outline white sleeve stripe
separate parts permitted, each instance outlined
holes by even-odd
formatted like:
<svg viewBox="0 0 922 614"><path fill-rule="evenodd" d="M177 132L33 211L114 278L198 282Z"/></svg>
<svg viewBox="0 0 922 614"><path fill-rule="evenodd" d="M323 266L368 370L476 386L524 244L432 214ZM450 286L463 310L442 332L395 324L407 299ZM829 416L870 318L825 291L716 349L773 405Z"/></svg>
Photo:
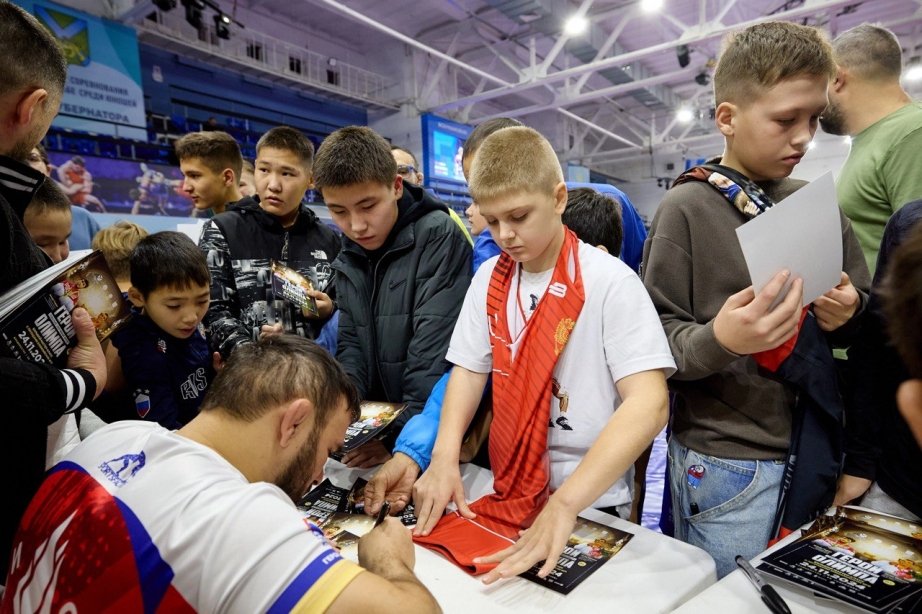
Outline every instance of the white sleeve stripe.
<svg viewBox="0 0 922 614"><path fill-rule="evenodd" d="M67 412L72 412L82 407L86 393L86 384L82 376L75 371L69 369L65 369L60 371L64 378L66 390L65 395L65 408Z"/></svg>

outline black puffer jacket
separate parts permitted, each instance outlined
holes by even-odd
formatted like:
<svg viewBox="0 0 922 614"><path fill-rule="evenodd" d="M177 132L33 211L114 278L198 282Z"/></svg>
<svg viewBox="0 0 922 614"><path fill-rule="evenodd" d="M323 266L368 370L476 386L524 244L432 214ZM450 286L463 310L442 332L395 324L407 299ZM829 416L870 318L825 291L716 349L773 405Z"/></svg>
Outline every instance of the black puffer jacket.
<svg viewBox="0 0 922 614"><path fill-rule="evenodd" d="M362 397L370 400L408 403L408 409L397 419L396 433L411 416L420 412L433 386L449 367L445 358L452 332L471 278L471 247L456 223L448 216L446 206L420 188L404 184L404 193L398 204L398 220L376 262L358 245L344 236L342 251L334 263L340 320L337 357L358 387Z"/></svg>
<svg viewBox="0 0 922 614"><path fill-rule="evenodd" d="M206 256L211 277L211 303L204 319L211 351L219 351L226 359L237 345L257 339L261 327L271 319L283 322L285 331L315 339L325 320L308 319L289 304L274 300L271 285L271 261L276 260L316 280L318 289L331 294L332 262L340 251L340 239L332 229L324 225L310 209L303 205L294 226L284 229L277 218L264 211L253 198L245 198L210 220L203 227L200 246Z"/></svg>

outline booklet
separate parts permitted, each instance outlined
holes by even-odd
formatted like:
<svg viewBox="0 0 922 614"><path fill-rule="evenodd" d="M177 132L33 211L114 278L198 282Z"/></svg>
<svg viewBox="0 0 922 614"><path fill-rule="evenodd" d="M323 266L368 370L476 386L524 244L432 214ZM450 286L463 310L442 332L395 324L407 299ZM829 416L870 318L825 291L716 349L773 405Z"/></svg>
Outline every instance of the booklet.
<svg viewBox="0 0 922 614"><path fill-rule="evenodd" d="M330 457L339 460L347 453L357 448L366 442L384 437L396 417L406 409L406 404L363 401L360 407L361 414L359 420L350 425L347 429L343 445L341 449L331 454Z"/></svg>
<svg viewBox="0 0 922 614"><path fill-rule="evenodd" d="M306 277L301 273L273 260L271 264L272 284L272 290L276 300L283 300L299 308L304 315L311 315L319 318L319 311L315 299L308 295L308 291L314 290L316 286L315 280Z"/></svg>
<svg viewBox="0 0 922 614"><path fill-rule="evenodd" d="M880 514L847 508L838 508L836 515L820 517L795 541L765 557L757 569L822 595L871 612L889 612L900 606L918 601L922 592L922 541L906 533L889 530L880 525L889 525L908 529L914 524ZM854 518L870 520L872 524Z"/></svg>
<svg viewBox="0 0 922 614"><path fill-rule="evenodd" d="M340 513L355 514L364 513L364 488L367 481L360 478L349 488L335 487L329 479L325 479L305 495L297 505L307 518L314 520L317 525L321 527L332 515Z"/></svg>
<svg viewBox="0 0 922 614"><path fill-rule="evenodd" d="M621 550L624 545L632 538L633 534L579 517L573 531L554 569L546 578L539 578L537 574L543 565L543 561L520 575L524 578L560 593L567 594Z"/></svg>
<svg viewBox="0 0 922 614"><path fill-rule="evenodd" d="M86 256L65 260L29 278L0 296L0 354L14 358L39 363L49 363L61 367L66 365L68 350L77 343L70 312L76 307L85 308L95 324L97 336L101 341L116 330L128 317L129 309L101 252L95 251Z"/></svg>

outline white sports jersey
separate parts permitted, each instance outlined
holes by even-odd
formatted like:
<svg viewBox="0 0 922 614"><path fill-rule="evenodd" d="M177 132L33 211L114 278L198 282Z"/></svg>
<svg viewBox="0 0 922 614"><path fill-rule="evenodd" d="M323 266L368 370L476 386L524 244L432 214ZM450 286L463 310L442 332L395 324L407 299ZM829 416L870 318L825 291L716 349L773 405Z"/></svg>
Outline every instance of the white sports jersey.
<svg viewBox="0 0 922 614"><path fill-rule="evenodd" d="M637 275L619 259L580 241L578 254L585 293L585 302L567 343L554 368L548 443L551 470L550 483L552 491L558 489L580 462L621 402L615 383L624 377L644 371L662 369L667 377L675 371L675 363L657 313L647 292ZM498 257L494 257L483 264L473 278L454 330L447 356L449 362L478 373L490 373L493 367L486 304L489 282ZM538 302L547 290L551 275L539 273L512 280L512 288L522 288L518 293L510 291L506 307L514 355L531 307L531 294L536 294ZM622 506L631 503L632 467L592 507Z"/></svg>
<svg viewBox="0 0 922 614"><path fill-rule="evenodd" d="M53 469L23 517L14 544L12 562L2 608L4 612L198 611L205 612L286 612L298 608L322 612L362 569L333 550L318 528L304 520L289 498L275 485L248 482L241 473L216 452L151 422L118 422L94 433Z"/></svg>

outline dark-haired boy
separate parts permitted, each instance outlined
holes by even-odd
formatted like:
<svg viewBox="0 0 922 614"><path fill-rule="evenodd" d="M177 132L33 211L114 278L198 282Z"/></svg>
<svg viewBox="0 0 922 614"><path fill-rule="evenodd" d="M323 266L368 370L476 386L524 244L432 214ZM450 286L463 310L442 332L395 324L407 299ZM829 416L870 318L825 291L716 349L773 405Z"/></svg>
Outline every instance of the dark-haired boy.
<svg viewBox="0 0 922 614"><path fill-rule="evenodd" d="M320 146L315 164L315 182L336 224L343 232L343 249L333 265L337 273L336 285L340 318L337 357L358 386L362 399L408 403L408 408L397 420L396 432L410 417L420 412L434 385L449 367L445 358L451 331L470 281L471 247L441 204L419 187L403 182L387 141L366 127L347 127L332 133ZM382 463L390 457L390 447L376 440L346 455L343 460L349 465L368 467Z"/></svg>
<svg viewBox="0 0 922 614"><path fill-rule="evenodd" d="M242 197L239 187L243 164L243 160L238 143L231 135L220 131L188 133L175 143L175 150L184 178L180 189L191 198L196 213L210 211L214 214L223 213L228 205L240 201Z"/></svg>
<svg viewBox="0 0 922 614"><path fill-rule="evenodd" d="M756 295L734 230L805 184L787 178L805 153L827 103L827 86L835 71L829 44L816 29L784 22L768 22L732 35L715 71L716 125L727 141L718 169L700 166L685 173L670 190L657 211L645 249L644 280L666 331L679 370L669 382L675 398L669 456L676 537L707 550L715 560L720 577L735 568L735 555L751 558L764 549L772 535L787 457L792 445L793 416L829 417L826 434L801 444L800 452L827 453L815 463L800 462L795 471L811 471L809 496L799 498L811 513L831 502L835 483L820 483L820 467L839 467L834 415L843 411L830 405L804 413L803 409L815 398L793 382L807 370L781 377L763 369L785 355L767 355L797 337L816 355L817 366L810 370L812 381L829 384L818 398L838 397L831 354L826 343L846 344L854 327L846 324L863 311L870 276L848 220L842 215L843 273L841 283L814 302L811 313L802 321L802 280L794 280L790 290L776 307L771 308L790 275L781 271Z"/></svg>
<svg viewBox="0 0 922 614"><path fill-rule="evenodd" d="M569 188L567 194L567 206L562 215L562 222L584 242L599 248L614 256L620 253L623 240L622 222L620 205L614 199L591 188Z"/></svg>
<svg viewBox="0 0 922 614"><path fill-rule="evenodd" d="M255 179L259 200L246 199L205 223L199 246L206 255L211 276L211 304L205 322L211 349L226 359L237 345L253 341L262 334L291 332L310 339L315 339L334 310L330 296L331 264L340 251L340 242L334 231L322 223L302 201L312 181L313 145L306 136L291 127L279 126L268 131L258 140ZM318 317L274 297L271 281L271 260L277 261L316 281L315 290L311 295L317 300Z"/></svg>
<svg viewBox="0 0 922 614"><path fill-rule="evenodd" d="M59 263L66 259L70 252L69 239L72 227L72 212L70 200L60 187L52 180L46 179L36 191L25 212L23 221L30 235L37 245L46 253L53 263Z"/></svg>
<svg viewBox="0 0 922 614"><path fill-rule="evenodd" d="M195 416L211 377L210 351L199 327L209 305L209 274L204 256L191 239L179 232L165 231L141 239L130 256L131 286L127 294L133 306L132 317L111 336L107 354L110 375L105 392L93 408L95 413L108 422L127 419L142 419L156 422L169 429L180 428Z"/></svg>

